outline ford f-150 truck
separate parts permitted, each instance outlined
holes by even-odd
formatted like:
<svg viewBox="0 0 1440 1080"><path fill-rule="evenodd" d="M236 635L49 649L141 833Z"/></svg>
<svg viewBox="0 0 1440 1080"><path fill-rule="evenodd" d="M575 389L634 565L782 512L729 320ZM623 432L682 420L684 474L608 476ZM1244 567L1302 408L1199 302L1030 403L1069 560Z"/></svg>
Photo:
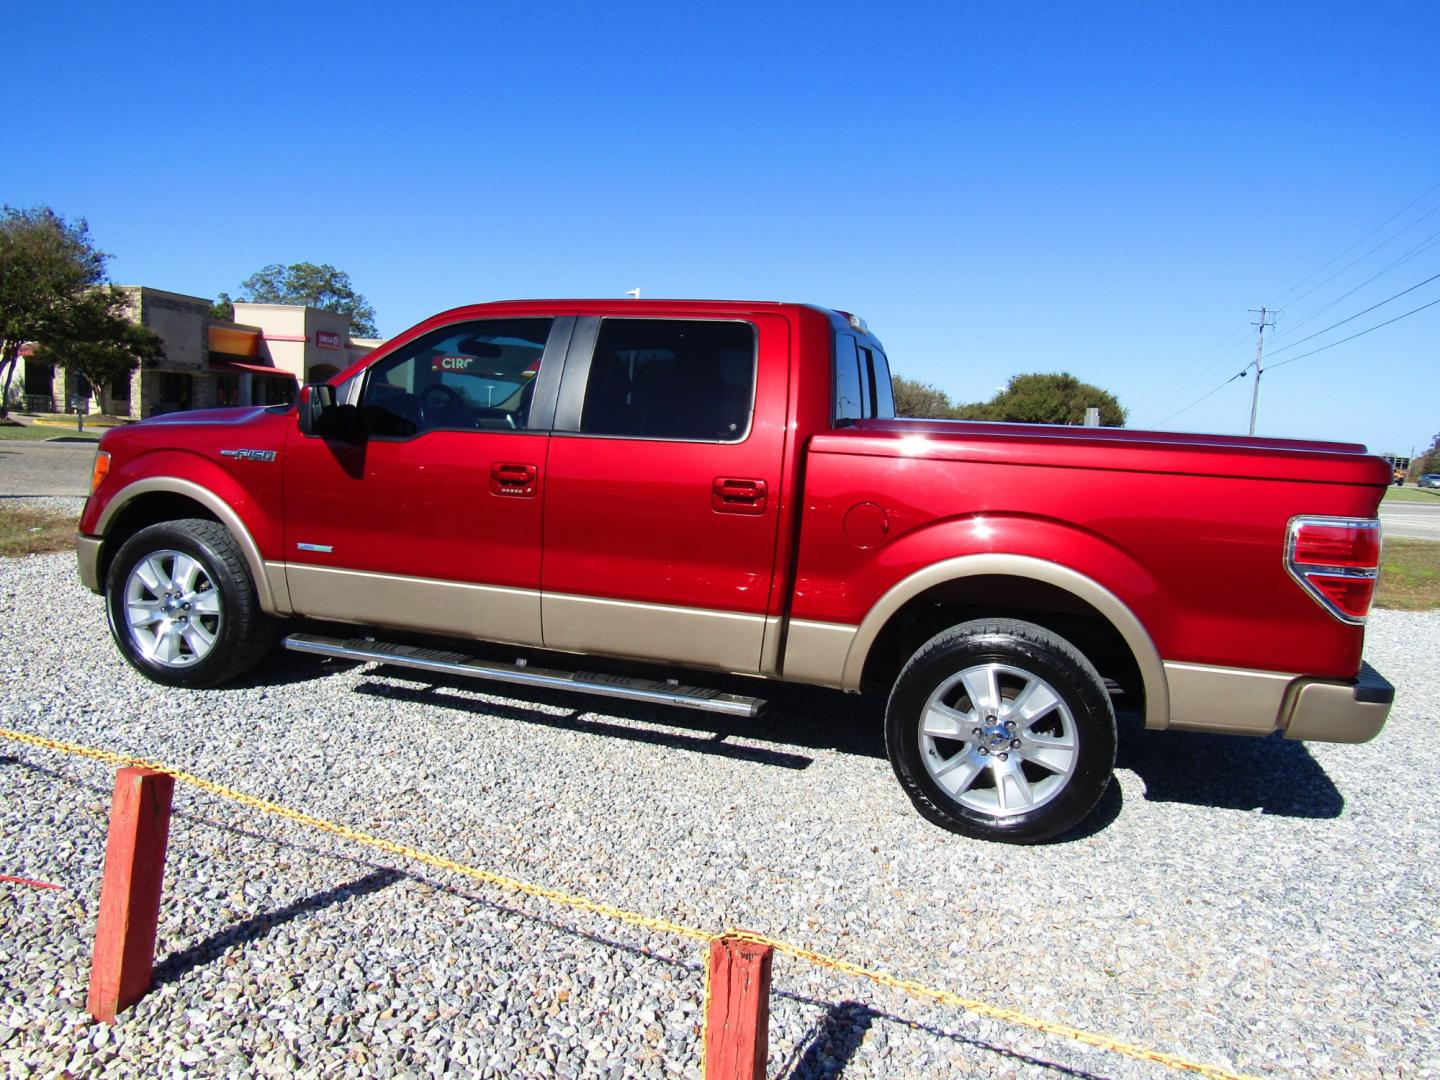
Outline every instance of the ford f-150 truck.
<svg viewBox="0 0 1440 1080"><path fill-rule="evenodd" d="M288 407L215 409L162 416L103 436L78 541L81 579L106 597L110 630L127 661L152 680L181 687L214 686L255 666L282 632L287 646L304 652L747 715L765 704L709 671L884 694L887 751L905 792L928 820L971 837L1033 843L1067 831L1093 809L1114 769L1116 701L1140 714L1146 727L1349 742L1371 739L1386 721L1394 689L1362 660L1363 633L1380 563L1379 503L1391 471L1359 445L1073 427L895 419L887 356L858 317L783 302L507 301L455 309L418 324Z"/></svg>

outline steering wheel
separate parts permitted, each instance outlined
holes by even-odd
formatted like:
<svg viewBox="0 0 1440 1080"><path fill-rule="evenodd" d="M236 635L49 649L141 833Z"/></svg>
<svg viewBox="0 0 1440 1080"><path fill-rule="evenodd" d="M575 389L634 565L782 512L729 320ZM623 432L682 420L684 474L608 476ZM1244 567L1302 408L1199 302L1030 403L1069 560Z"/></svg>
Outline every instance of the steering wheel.
<svg viewBox="0 0 1440 1080"><path fill-rule="evenodd" d="M455 419L465 410L465 401L462 395L453 387L440 383L434 383L422 389L418 397L422 421L427 425L444 423L447 419Z"/></svg>

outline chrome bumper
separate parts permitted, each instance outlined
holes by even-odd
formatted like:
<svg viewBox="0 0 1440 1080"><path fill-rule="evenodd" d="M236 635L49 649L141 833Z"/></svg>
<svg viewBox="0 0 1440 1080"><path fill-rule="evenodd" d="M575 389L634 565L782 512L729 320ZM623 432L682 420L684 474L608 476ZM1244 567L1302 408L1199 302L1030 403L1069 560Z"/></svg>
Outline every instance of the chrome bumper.
<svg viewBox="0 0 1440 1080"><path fill-rule="evenodd" d="M101 592L101 584L99 578L99 570L102 539L82 534L76 534L76 551L79 576L86 588L95 593Z"/></svg>
<svg viewBox="0 0 1440 1080"><path fill-rule="evenodd" d="M1286 739L1350 743L1365 742L1377 735L1386 721L1394 700L1394 687L1366 662L1354 680L1340 683L1315 681L1301 683L1290 697L1292 703L1282 724Z"/></svg>

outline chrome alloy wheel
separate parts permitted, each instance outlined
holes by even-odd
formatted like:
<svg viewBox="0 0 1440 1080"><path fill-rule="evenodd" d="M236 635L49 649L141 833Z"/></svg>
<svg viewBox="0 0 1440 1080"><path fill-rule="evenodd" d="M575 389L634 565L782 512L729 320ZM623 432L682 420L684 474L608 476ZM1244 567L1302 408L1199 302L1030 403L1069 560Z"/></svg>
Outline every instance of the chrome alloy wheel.
<svg viewBox="0 0 1440 1080"><path fill-rule="evenodd" d="M1050 683L1030 672L996 662L969 667L944 680L929 697L920 719L920 750L929 777L954 800L972 810L996 817L1011 817L1043 806L1061 793L1076 768L1079 746L1078 728L1070 710Z"/></svg>
<svg viewBox="0 0 1440 1080"><path fill-rule="evenodd" d="M171 668L183 668L197 663L209 655L217 640L223 615L220 594L206 567L194 557L175 550L159 550L148 554L135 565L126 579L124 607L126 630L137 650L152 662Z"/></svg>

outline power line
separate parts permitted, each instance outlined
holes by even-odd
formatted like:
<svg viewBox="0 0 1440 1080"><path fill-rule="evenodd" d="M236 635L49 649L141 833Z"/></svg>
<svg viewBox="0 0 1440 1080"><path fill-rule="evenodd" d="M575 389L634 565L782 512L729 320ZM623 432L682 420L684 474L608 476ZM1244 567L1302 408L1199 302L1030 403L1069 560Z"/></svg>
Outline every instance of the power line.
<svg viewBox="0 0 1440 1080"><path fill-rule="evenodd" d="M1248 331L1250 324L1246 323L1237 327L1216 346L1203 354L1193 362L1194 370L1189 377L1152 391L1131 408L1144 412L1157 411L1192 392L1197 387L1207 382L1214 372L1228 365L1234 354L1245 346L1245 342L1236 343L1236 338Z"/></svg>
<svg viewBox="0 0 1440 1080"><path fill-rule="evenodd" d="M1440 298L1439 298L1398 316L1332 343L1288 359L1272 366L1272 369L1280 367L1330 349L1392 324L1419 312L1440 304Z"/></svg>
<svg viewBox="0 0 1440 1080"><path fill-rule="evenodd" d="M1240 371L1212 390L1174 413L1157 422L1153 426L1157 427L1170 421L1216 394L1231 382L1243 377L1248 373L1248 365L1247 368Z"/></svg>
<svg viewBox="0 0 1440 1080"><path fill-rule="evenodd" d="M1440 211L1440 202L1437 205L1364 253L1295 298L1293 303L1297 303L1365 260L1397 238L1429 217Z"/></svg>
<svg viewBox="0 0 1440 1080"><path fill-rule="evenodd" d="M1398 218L1438 189L1440 189L1440 182L1437 182L1420 195L1404 206L1344 250L1317 269L1311 273L1281 294L1272 302L1271 307L1276 307L1291 293L1305 284L1311 279L1325 270L1336 262L1343 258L1392 222ZM1322 285L1329 281L1349 267L1347 266L1328 279L1320 284ZM1420 220L1424 220L1423 216L1415 222L1412 222L1411 226L1407 226L1406 229L1411 227ZM1361 261L1377 248L1361 257ZM1378 246L1383 247L1388 240ZM1430 216L1428 213L1424 216ZM1355 265L1352 262L1350 266ZM1430 213L1434 213L1433 209ZM1394 239L1393 235L1390 239ZM1316 288L1321 287L1317 285ZM1303 295L1310 295L1308 293Z"/></svg>
<svg viewBox="0 0 1440 1080"><path fill-rule="evenodd" d="M1410 249L1404 254L1359 284L1350 289L1303 317L1288 324L1285 329L1278 331L1275 336L1278 339L1294 332L1374 281L1423 253L1440 244L1440 231L1431 234Z"/></svg>
<svg viewBox="0 0 1440 1080"><path fill-rule="evenodd" d="M1345 257L1440 188L1438 181L1328 261L1276 297L1276 302L1261 310L1267 313L1292 293ZM1404 254L1357 286L1342 294L1275 336L1282 336L1311 321L1360 289L1426 250L1440 235L1439 231L1427 237ZM1294 302L1304 299L1440 210L1438 204L1415 219L1296 298ZM1150 426L1160 427L1212 397L1232 382L1247 375L1251 366L1257 367L1257 386L1253 397L1258 398L1258 378L1264 326L1260 328L1261 344L1257 346L1257 359L1200 397ZM1222 355L1185 383L1190 388L1204 378L1206 372L1220 366L1239 349L1228 345L1245 327L1241 327L1231 333L1220 346L1204 356L1224 351ZM1333 343L1271 366L1278 367L1339 345L1416 313L1440 302L1436 301ZM1426 284L1431 278L1322 330L1284 346L1275 352L1285 351L1325 333ZM1174 399L1177 395L1174 389L1146 399L1156 404ZM1255 402L1252 398L1252 435Z"/></svg>
<svg viewBox="0 0 1440 1080"><path fill-rule="evenodd" d="M1281 353L1324 334L1397 299L1440 278L1440 274L1436 274L1394 295L1333 324L1273 351L1272 355Z"/></svg>

